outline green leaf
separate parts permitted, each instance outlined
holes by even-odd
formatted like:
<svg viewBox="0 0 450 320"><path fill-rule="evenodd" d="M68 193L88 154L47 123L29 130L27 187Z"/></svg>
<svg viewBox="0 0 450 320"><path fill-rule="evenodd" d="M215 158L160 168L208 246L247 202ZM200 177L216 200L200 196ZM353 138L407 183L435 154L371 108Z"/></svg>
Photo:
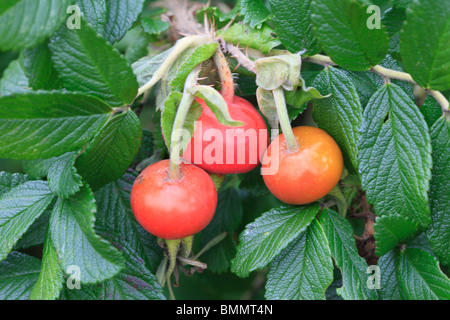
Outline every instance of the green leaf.
<svg viewBox="0 0 450 320"><path fill-rule="evenodd" d="M86 152L80 155L76 162L76 167L81 175L94 191L108 183L116 180L122 177L128 167L130 166L139 150L141 144L142 134L141 124L138 117L133 111L129 110L128 112L114 116L102 129L94 138L87 147Z"/></svg>
<svg viewBox="0 0 450 320"><path fill-rule="evenodd" d="M23 68L29 80L29 86L36 90L43 90L60 89L62 86L52 62L51 57L51 53L46 42L39 45L31 49L27 49L23 51Z"/></svg>
<svg viewBox="0 0 450 320"><path fill-rule="evenodd" d="M37 280L38 279L41 265L41 261L34 257L18 252L12 252L5 261L0 262L0 300L28 300L33 287Z"/></svg>
<svg viewBox="0 0 450 320"><path fill-rule="evenodd" d="M286 102L288 105L288 113L291 121L298 117L308 106L308 102L314 99L320 99L324 98L316 88L310 87L306 87L303 85L294 91L284 91ZM261 87L258 87L256 94L258 105L260 110L266 118L271 128L276 129L278 128L278 114L273 94L271 90L266 90ZM300 77L300 81L304 82Z"/></svg>
<svg viewBox="0 0 450 320"><path fill-rule="evenodd" d="M256 82L258 86L266 90L274 90L282 86L284 90L292 91L301 85L300 77L301 59L298 54L290 54L286 55L272 56L258 59L255 61L256 75Z"/></svg>
<svg viewBox="0 0 450 320"><path fill-rule="evenodd" d="M367 263L358 253L353 235L353 231L349 222L334 211L327 209L321 213L320 222L323 228L329 243L331 254L336 264L342 272L343 282L343 286L336 291L344 300L359 300L376 299L376 293L368 289L367 284L368 277L367 273Z"/></svg>
<svg viewBox="0 0 450 320"><path fill-rule="evenodd" d="M362 115L363 111L357 91L355 86L349 77L342 71L332 67L328 67L314 79L313 86L323 94L330 94L332 95L328 98L313 101L313 116L319 127L329 133L338 144L343 154L346 168L352 171L356 171L359 165L358 158L358 143L360 134L359 130L362 119Z"/></svg>
<svg viewBox="0 0 450 320"><path fill-rule="evenodd" d="M300 113L304 111L307 107L307 103L314 99L323 99L329 96L323 96L316 88L312 87L306 87L304 80L301 79L302 84L297 90L293 91L285 91L285 98L287 103L294 108L293 112Z"/></svg>
<svg viewBox="0 0 450 320"><path fill-rule="evenodd" d="M403 24L406 19L406 10L402 8L394 7L389 9L385 12L385 13L382 19L382 21L385 26L388 33L392 41L392 37L397 34L402 30Z"/></svg>
<svg viewBox="0 0 450 320"><path fill-rule="evenodd" d="M429 95L420 109L421 112L424 116L429 128L431 129L434 123L441 117L443 113L442 108L439 103L435 100L435 98L430 95Z"/></svg>
<svg viewBox="0 0 450 320"><path fill-rule="evenodd" d="M391 0L391 2L395 7L405 9L409 8L409 7L413 1L414 0Z"/></svg>
<svg viewBox="0 0 450 320"><path fill-rule="evenodd" d="M431 129L431 134L433 153L433 165L429 196L430 198L430 207L432 223L426 232L427 237L435 253L439 258L440 262L445 265L450 265L450 193L449 183L450 179L450 125L446 117L442 117L435 122Z"/></svg>
<svg viewBox="0 0 450 320"><path fill-rule="evenodd" d="M155 238L143 229L134 218L130 205L130 194L133 183L137 176L135 172L125 174L123 178L109 184L97 191L95 195L98 206L97 219L95 226L96 232L109 241L120 250L125 260L125 268L113 278L96 285L85 285L79 290L64 290L62 298L65 299L75 300L82 299L107 300L147 300L164 299L161 288L152 272L155 272L162 258L163 253Z"/></svg>
<svg viewBox="0 0 450 320"><path fill-rule="evenodd" d="M191 88L187 90L196 97L201 99L205 101L205 102L214 114L219 122L220 123L227 126L243 126L244 123L232 119L230 115L228 110L228 106L222 95L218 91L211 87L203 85L198 85Z"/></svg>
<svg viewBox="0 0 450 320"><path fill-rule="evenodd" d="M123 52L125 57L129 64L131 64L144 57L148 55L150 51L148 47L150 43L155 41L155 37L144 32L140 26L136 26L136 27L128 31L122 40L113 46L121 52Z"/></svg>
<svg viewBox="0 0 450 320"><path fill-rule="evenodd" d="M188 76L199 64L211 58L218 48L218 43L209 43L189 48L182 53L171 66L161 80L157 95L156 101L157 109L163 110L166 101L174 91L184 92L185 83Z"/></svg>
<svg viewBox="0 0 450 320"><path fill-rule="evenodd" d="M391 69L396 71L405 72L404 68L402 63L396 59L394 59L391 55L387 55L383 61L381 62L381 66L385 67L386 68ZM408 82L392 79L394 80L390 81L398 86L409 95L412 100L415 101L414 89L414 85Z"/></svg>
<svg viewBox="0 0 450 320"><path fill-rule="evenodd" d="M325 234L318 221L314 219L305 232L300 235L297 239L293 241L270 263L267 277L265 298L271 300L325 300L325 293L328 286L333 282L333 263Z"/></svg>
<svg viewBox="0 0 450 320"><path fill-rule="evenodd" d="M143 9L144 0L77 0L77 3L80 7L89 23L93 26L97 33L105 38L111 43L121 39L132 25L137 19Z"/></svg>
<svg viewBox="0 0 450 320"><path fill-rule="evenodd" d="M194 245L199 250L205 246L211 240L223 232L227 232L227 236L224 240L201 255L200 260L208 265L208 270L215 272L223 272L228 270L231 259L235 256L236 250L236 245L233 236L234 231L238 228L242 220L243 212L242 204L237 191L233 188L228 188L218 193L218 204L213 218L206 228L196 235Z"/></svg>
<svg viewBox="0 0 450 320"><path fill-rule="evenodd" d="M21 237L18 242L14 245L13 250L17 250L26 249L44 244L46 232L48 227L51 213L52 205L50 205L34 222Z"/></svg>
<svg viewBox="0 0 450 320"><path fill-rule="evenodd" d="M273 94L271 90L266 90L258 86L256 93L257 100L259 108L262 113L266 118L269 124L272 129L278 129L279 123L279 119L275 101Z"/></svg>
<svg viewBox="0 0 450 320"><path fill-rule="evenodd" d="M163 257L163 252L157 243L156 238L143 229L136 220L131 210L130 199L131 190L134 182L138 175L135 171L131 171L126 173L123 177L99 189L95 194L96 203L98 208L97 211L95 227L97 232L119 248L123 245L137 252L140 256L139 261L146 264L152 272L156 272L160 262Z"/></svg>
<svg viewBox="0 0 450 320"><path fill-rule="evenodd" d="M400 289L397 279L397 271L395 266L395 262L398 257L398 253L394 250L391 251L379 258L377 265L380 269L380 292L379 290L380 299L385 300L404 300L405 298Z"/></svg>
<svg viewBox="0 0 450 320"><path fill-rule="evenodd" d="M168 56L172 51L173 47L169 49L151 57L144 57L132 64L132 68L135 75L136 75L139 86L143 86L150 81L154 74L161 66Z"/></svg>
<svg viewBox="0 0 450 320"><path fill-rule="evenodd" d="M0 157L16 159L37 159L58 156L71 151L77 150L90 140L106 121L112 109L100 100L80 93L54 92L30 92L30 93L11 96L0 97L0 137Z"/></svg>
<svg viewBox="0 0 450 320"><path fill-rule="evenodd" d="M378 256L382 256L387 253L399 243L406 243L419 233L419 227L417 222L409 217L394 213L387 215L377 217L374 227L376 243L376 253Z"/></svg>
<svg viewBox="0 0 450 320"><path fill-rule="evenodd" d="M206 6L196 11L196 17L198 21L202 24L204 24L205 15L208 22L209 21L214 21L217 29L221 29L227 25L231 20L240 21L240 11L241 9L240 0L236 4L233 9L228 12L224 13L220 9L216 7Z"/></svg>
<svg viewBox="0 0 450 320"><path fill-rule="evenodd" d="M69 152L55 159L52 164L49 168L48 173L48 180L50 189L57 195L62 198L66 198L77 193L82 185L82 181L80 175L78 175L74 166L77 154L74 152Z"/></svg>
<svg viewBox="0 0 450 320"><path fill-rule="evenodd" d="M240 13L244 18L243 22L247 24L252 28L260 29L263 23L270 19L270 11L265 5L262 0L241 0L241 8Z"/></svg>
<svg viewBox="0 0 450 320"><path fill-rule="evenodd" d="M166 300L162 292L162 288L156 280L155 276L150 272L142 262L141 258L133 248L123 248L126 261L126 269L113 278L96 285L83 285L81 290L64 290L61 300L117 300L115 301L130 300L138 301L143 300Z"/></svg>
<svg viewBox="0 0 450 320"><path fill-rule="evenodd" d="M33 177L37 179L42 179L46 177L47 177L49 170L50 167L53 163L58 157L51 157L53 158L44 159L26 160L22 161L23 170L28 174Z"/></svg>
<svg viewBox="0 0 450 320"><path fill-rule="evenodd" d="M396 264L397 272L397 280L402 291L408 300L450 300L450 279L440 270L437 259L432 256L428 253L420 249L409 248L400 254Z"/></svg>
<svg viewBox="0 0 450 320"><path fill-rule="evenodd" d="M21 0L3 0L0 5L0 15L2 14L18 3Z"/></svg>
<svg viewBox="0 0 450 320"><path fill-rule="evenodd" d="M261 51L263 54L267 54L272 49L277 46L281 44L281 43L273 29L268 26L264 24L260 29L254 29L247 25L240 23L235 23L230 27L222 32L219 32L218 35L226 41L235 45L239 44L239 46L243 47L247 47L257 50Z"/></svg>
<svg viewBox="0 0 450 320"><path fill-rule="evenodd" d="M142 129L142 139L140 148L135 158L135 162L140 162L150 157L156 151L155 148L155 140L153 132L147 129Z"/></svg>
<svg viewBox="0 0 450 320"><path fill-rule="evenodd" d="M105 31L105 27L107 22L108 9L107 0L76 0L76 3L80 8L84 16L89 23L92 27L100 36L104 36Z"/></svg>
<svg viewBox="0 0 450 320"><path fill-rule="evenodd" d="M337 294L337 289L338 289L343 286L342 285L342 276L339 268L334 268L333 275L333 281L331 284L327 289L325 294L326 296L326 300L343 300L342 297Z"/></svg>
<svg viewBox="0 0 450 320"><path fill-rule="evenodd" d="M334 200L336 204L337 210L337 211L340 215L345 217L347 213L348 209L349 206L346 198L343 192L347 186L345 184L346 180L342 180L342 186L341 188L341 184L337 184L329 193L326 197L331 199L329 200Z"/></svg>
<svg viewBox="0 0 450 320"><path fill-rule="evenodd" d="M311 4L312 0L269 0L273 16L272 20L275 26L275 30L279 36L282 43L290 52L296 53L303 50L307 50L307 55L309 56L317 54L321 52L321 46L312 30L311 13Z"/></svg>
<svg viewBox="0 0 450 320"><path fill-rule="evenodd" d="M29 86L29 81L27 77L19 60L14 60L9 64L7 69L4 71L3 76L0 80L0 96L10 95L14 93L25 93L32 89Z"/></svg>
<svg viewBox="0 0 450 320"><path fill-rule="evenodd" d="M265 184L262 176L261 175L261 169L259 166L247 173L241 175L242 179L239 185L239 190L244 191L256 196L269 196L270 192Z"/></svg>
<svg viewBox="0 0 450 320"><path fill-rule="evenodd" d="M397 238L401 239L406 238L408 233L412 235L418 231L411 227L414 221L421 230L426 229L431 222L428 204L428 191L431 174L431 145L426 123L422 115L410 97L395 84L387 84L380 88L370 100L365 110L363 122L361 127L360 152L360 171L362 179L362 186L366 193L369 203L374 206L375 212L378 216L389 216L398 215L413 220L404 226L410 227L408 232L399 226L401 218L387 218L382 220L384 225L379 227L379 233L383 230L398 231L391 239ZM385 243L383 247L383 253L393 249ZM391 221L394 225L388 225Z"/></svg>
<svg viewBox="0 0 450 320"><path fill-rule="evenodd" d="M390 38L390 44L389 53L397 58L400 54L400 39L401 31L403 27L403 24L406 19L406 13L405 9L393 7L386 11L384 17L382 18L382 22L385 26Z"/></svg>
<svg viewBox="0 0 450 320"><path fill-rule="evenodd" d="M28 181L32 180L33 179L29 176L18 173L0 172L0 196L5 193L9 191L13 188Z"/></svg>
<svg viewBox="0 0 450 320"><path fill-rule="evenodd" d="M263 268L269 263L285 248L307 228L319 210L319 206L316 204L306 206L290 206L284 205L264 213L253 222L247 225L245 229L240 235L238 248L236 256L232 261L231 271L240 277L247 277L251 271Z"/></svg>
<svg viewBox="0 0 450 320"><path fill-rule="evenodd" d="M209 43L188 50L184 53L182 55L171 67L168 72L167 78L169 87L170 90L175 91L183 92L186 80L189 74L201 63L211 58L216 51L218 47L218 43Z"/></svg>
<svg viewBox="0 0 450 320"><path fill-rule="evenodd" d="M44 211L49 205L53 199L53 195L48 186L47 182L41 181L28 181L13 188L0 196L0 233L2 236L0 250L0 261L4 260L15 244L33 223Z"/></svg>
<svg viewBox="0 0 450 320"><path fill-rule="evenodd" d="M159 19L147 18L147 17L141 19L141 25L143 30L147 33L151 35L158 35L166 31L170 28L170 24L167 22L163 21Z"/></svg>
<svg viewBox="0 0 450 320"><path fill-rule="evenodd" d="M331 58L334 62L347 69L354 71L364 71L380 63L386 55L388 51L389 43L386 29L382 24L380 29L369 29L368 25L370 14L366 13L367 6L356 1L348 0L336 0L332 2L325 0L313 0L311 6L312 13L311 18L314 26L314 30L325 51Z"/></svg>
<svg viewBox="0 0 450 320"><path fill-rule="evenodd" d="M63 83L68 90L83 92L98 97L110 105L119 107L124 105L131 104L137 95L138 85L135 77L125 58L102 38L98 36L94 30L82 19L81 29L70 30L64 26L55 36L51 38L50 45L53 61Z"/></svg>
<svg viewBox="0 0 450 320"><path fill-rule="evenodd" d="M427 252L432 256L436 256L426 236L425 232L422 232L416 237L407 243L406 246L408 248L415 248L423 250Z"/></svg>
<svg viewBox="0 0 450 320"><path fill-rule="evenodd" d="M173 126L182 97L183 99L183 94L177 91L173 91L168 97L165 102L163 111L161 117L161 129L168 151L172 143L172 136ZM202 107L198 102L194 101L190 108L183 125L183 129L187 130L189 133L189 137L192 137L194 135L195 127L195 123L200 117L202 113ZM184 139L182 138L181 145L179 145L180 153L184 151L188 145L191 140L189 139Z"/></svg>
<svg viewBox="0 0 450 320"><path fill-rule="evenodd" d="M106 241L98 236L94 231L95 215L96 207L94 197L90 190L85 186L77 194L67 199L58 199L54 207L50 221L50 232L52 242L58 254L59 259L64 270L73 265L77 266L80 270L81 282L85 284L90 283L97 283L111 278L120 272L124 266L124 261L122 255Z"/></svg>
<svg viewBox="0 0 450 320"><path fill-rule="evenodd" d="M450 52L450 22L448 18L450 14L450 7L447 0L418 0L413 2L410 8L407 12L407 18L401 38L400 49L407 72L410 73L416 82L423 87L442 91L450 88L450 63L448 59Z"/></svg>
<svg viewBox="0 0 450 320"><path fill-rule="evenodd" d="M14 3L9 1L9 9L3 12L0 11L0 50L5 51L12 50L19 51L20 49L33 47L43 41L57 30L66 18L66 11L71 1L69 0L21 0Z"/></svg>
<svg viewBox="0 0 450 320"><path fill-rule="evenodd" d="M360 98L361 105L364 109L370 99L381 86L383 86L384 82L380 76L372 72L367 71L361 72L342 70L347 76L351 81L356 89Z"/></svg>
<svg viewBox="0 0 450 320"><path fill-rule="evenodd" d="M53 245L48 231L47 233L44 248L40 274L36 284L34 286L29 298L31 300L54 300L58 298L63 287L63 272L59 262L56 250Z"/></svg>

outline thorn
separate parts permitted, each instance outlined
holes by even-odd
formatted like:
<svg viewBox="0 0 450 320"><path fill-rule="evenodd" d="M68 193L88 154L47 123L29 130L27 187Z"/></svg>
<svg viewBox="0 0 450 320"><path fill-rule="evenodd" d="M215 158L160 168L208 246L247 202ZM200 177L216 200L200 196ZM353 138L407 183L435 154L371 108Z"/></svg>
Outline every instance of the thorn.
<svg viewBox="0 0 450 320"><path fill-rule="evenodd" d="M207 14L205 10L204 15L204 25L205 31L207 34L211 32L209 30L208 27L208 23Z"/></svg>
<svg viewBox="0 0 450 320"><path fill-rule="evenodd" d="M221 29L226 30L234 23L234 21L235 19L232 19L226 26Z"/></svg>

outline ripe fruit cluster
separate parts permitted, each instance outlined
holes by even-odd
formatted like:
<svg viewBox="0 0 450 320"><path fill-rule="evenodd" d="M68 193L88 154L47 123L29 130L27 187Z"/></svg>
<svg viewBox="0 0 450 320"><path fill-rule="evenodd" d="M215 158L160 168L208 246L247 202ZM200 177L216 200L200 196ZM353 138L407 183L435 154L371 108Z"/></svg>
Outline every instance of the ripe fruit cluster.
<svg viewBox="0 0 450 320"><path fill-rule="evenodd" d="M132 210L137 220L148 232L162 239L181 239L195 234L202 230L213 218L217 203L217 194L214 183L208 173L219 174L223 175L249 172L259 164L259 160L267 146L267 140L264 148L260 148L259 133L267 128L264 120L251 103L242 98L235 96L227 102L229 113L235 119L245 124L240 127L232 127L221 124L213 113L203 100L198 100L202 107L202 114L199 120L202 124L201 129L197 128L183 157L186 162L180 165L180 174L177 180L169 177L169 160L163 160L146 168L138 177L133 186L131 194L131 204ZM202 158L194 166L194 150L190 146L197 145L201 147L200 155L209 144L201 140L199 144L195 139L201 139L206 131L212 128L217 129L220 137L226 137L226 130L232 131L239 130L253 130L257 135L257 147L253 146L248 139L222 140L223 146L222 150L234 150L233 162L226 161L226 153L220 164L215 163L209 164ZM238 162L237 156L240 150L245 150L245 159L243 163ZM236 132L235 136L239 137L240 132ZM261 139L267 139L267 133ZM258 162L251 162L254 157ZM253 153L258 153L255 157Z"/></svg>
<svg viewBox="0 0 450 320"><path fill-rule="evenodd" d="M223 150L227 150L227 144L233 143L235 154L234 162L228 164L225 160L220 164L209 164L202 160L194 165L193 163L194 151L188 147L182 158L187 162L180 165L180 175L178 179L169 178L169 160L164 160L150 166L143 171L136 180L131 192L131 206L138 222L151 234L164 239L180 239L196 234L209 224L214 214L217 203L217 193L213 182L208 173L221 174L245 173L255 168L260 163L250 163L251 152L257 153L258 159L262 159L263 179L273 195L285 203L297 205L313 202L327 195L338 182L343 172L343 157L338 145L325 131L314 127L297 127L292 130L299 146L293 151L288 149L282 133L264 150L250 147L248 139L240 139L236 142L223 140ZM203 132L195 132L189 145L194 145L196 140L208 129L215 128L222 132L226 130L253 129L257 132L262 129L267 130L264 120L250 102L235 96L233 101L228 101L230 115L235 119L244 123L244 127L228 127L219 123L215 116L206 104L200 100L203 110L201 118ZM245 162L238 164L236 158L237 150L245 150ZM264 175L264 169L275 166L278 170L274 173ZM200 143L202 150L207 147L207 143Z"/></svg>
<svg viewBox="0 0 450 320"><path fill-rule="evenodd" d="M132 210L137 220L147 231L160 238L168 241L182 239L193 236L209 224L214 215L217 204L217 191L209 174L227 175L245 173L252 170L262 163L262 173L264 181L272 194L285 203L297 205L313 202L323 197L331 191L340 179L343 171L343 159L341 151L335 141L323 130L311 127L299 127L292 129L290 125L282 89L273 90L273 96L283 133L273 140L269 146L268 130L265 121L253 105L243 98L235 96L233 76L222 50L218 48L213 57L221 82L221 94L214 91L215 99L222 100L219 108L214 103L214 112L205 101L185 90L183 98L179 105L172 132L182 127L194 98L201 106L202 112L192 137L181 158L179 153L171 149L171 158L152 165L145 169L136 180L131 193L131 202ZM192 89L196 86L199 71L193 70L187 79L185 86ZM229 122L218 120L216 108L221 109L223 118L231 118L237 126L231 126ZM178 166L179 160L185 161Z"/></svg>

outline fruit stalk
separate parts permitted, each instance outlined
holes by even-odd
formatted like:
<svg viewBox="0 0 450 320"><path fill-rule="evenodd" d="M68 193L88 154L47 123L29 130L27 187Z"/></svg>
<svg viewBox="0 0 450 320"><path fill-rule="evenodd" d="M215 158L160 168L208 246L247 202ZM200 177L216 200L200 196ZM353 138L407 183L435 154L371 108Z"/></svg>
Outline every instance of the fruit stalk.
<svg viewBox="0 0 450 320"><path fill-rule="evenodd" d="M278 117L281 129L286 141L289 152L295 152L299 147L291 126L289 116L287 111L285 97L283 88L280 87L272 91L274 98Z"/></svg>
<svg viewBox="0 0 450 320"><path fill-rule="evenodd" d="M170 298L171 300L175 300L175 296L174 295L171 287L171 283L170 279L172 274L175 269L178 252L180 246L181 240L165 240L166 245L168 252L168 256L169 264L168 268L166 272L166 279L169 291Z"/></svg>
<svg viewBox="0 0 450 320"><path fill-rule="evenodd" d="M220 48L219 48L214 55L214 61L217 67L219 76L221 81L221 93L226 102L233 101L235 93L234 90L234 82L231 70L225 56Z"/></svg>
<svg viewBox="0 0 450 320"><path fill-rule="evenodd" d="M138 97L150 89L167 73L170 68L183 53L189 48L198 46L204 44L212 43L212 39L208 36L204 36L194 35L185 37L177 41L176 45L175 45L170 53L159 68L153 75L151 79L145 84L139 88L137 96Z"/></svg>
<svg viewBox="0 0 450 320"><path fill-rule="evenodd" d="M403 81L408 82L414 85L419 86L414 80L412 76L408 73L394 70L386 68L380 65L376 65L369 70L379 75L385 79L394 79ZM449 105L450 105L449 101L446 98L441 92L434 90L426 89L429 94L434 97L441 106L443 112L446 117L450 117ZM308 61L313 63L322 65L326 67L331 66L339 66L334 62L333 62L329 56L318 54L313 56L304 58L305 61Z"/></svg>
<svg viewBox="0 0 450 320"><path fill-rule="evenodd" d="M179 166L181 162L181 151L176 147L177 143L180 143L180 134L183 132L184 124L190 108L196 97L187 90L197 84L198 75L200 71L200 67L198 66L190 73L186 80L182 99L178 108L175 118L171 134L170 153L169 178L175 180L179 179Z"/></svg>

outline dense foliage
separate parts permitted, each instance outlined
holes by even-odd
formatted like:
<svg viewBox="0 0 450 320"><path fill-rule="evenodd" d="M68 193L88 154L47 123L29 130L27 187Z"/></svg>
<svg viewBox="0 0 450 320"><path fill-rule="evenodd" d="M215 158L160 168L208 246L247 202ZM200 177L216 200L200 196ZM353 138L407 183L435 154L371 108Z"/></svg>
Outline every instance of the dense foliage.
<svg viewBox="0 0 450 320"><path fill-rule="evenodd" d="M213 176L218 192L217 208L212 222L194 237L191 257L180 257L174 273L176 299L342 299L351 300L450 299L449 265L450 261L450 131L448 103L450 96L450 6L447 0L273 0L212 1L211 6L187 1L111 0L9 0L0 2L0 160L0 299L169 299L165 274L168 256L160 241L141 227L131 211L130 190L139 173L150 164L169 158L176 115L187 94L205 100L222 123L236 126L217 90L220 86L212 57L219 51L225 55L233 73L236 94L254 103L270 127L285 132L298 125L318 126L337 141L346 167L338 185L325 197L306 205L285 205L266 189L259 167L247 173ZM183 127L192 132L201 112L200 104L193 102ZM279 118L280 97L286 104L288 123ZM195 87L189 85L193 73L197 75Z"/></svg>

